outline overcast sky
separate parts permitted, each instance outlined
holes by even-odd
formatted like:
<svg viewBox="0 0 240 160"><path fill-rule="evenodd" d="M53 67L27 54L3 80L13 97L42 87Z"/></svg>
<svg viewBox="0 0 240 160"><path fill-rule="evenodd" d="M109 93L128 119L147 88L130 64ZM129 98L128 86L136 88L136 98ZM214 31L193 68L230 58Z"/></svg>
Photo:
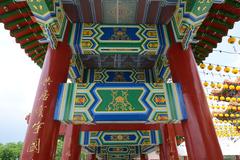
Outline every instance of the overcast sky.
<svg viewBox="0 0 240 160"><path fill-rule="evenodd" d="M26 126L25 116L32 111L31 110L41 70L40 69L25 53L23 49L21 49L20 45L15 42L15 38L11 37L9 31L4 29L3 25L4 24L0 23L0 78L1 76L0 83L0 143L23 141L25 134L27 124Z"/></svg>
<svg viewBox="0 0 240 160"><path fill-rule="evenodd" d="M4 29L3 24L0 23L0 73L1 77L0 82L0 143L23 141L27 125L25 120L25 116L31 111L41 70L26 54L25 56L24 50L20 48L20 45L15 42L15 38L9 36L9 31ZM235 55L212 53L209 57L205 62L233 66L240 68L240 55ZM231 45L227 43L227 38L224 38L222 43L218 45L218 49L234 51L233 45L234 46L240 53L239 44ZM234 35L240 37L240 23L236 23L234 30L229 31L229 35Z"/></svg>

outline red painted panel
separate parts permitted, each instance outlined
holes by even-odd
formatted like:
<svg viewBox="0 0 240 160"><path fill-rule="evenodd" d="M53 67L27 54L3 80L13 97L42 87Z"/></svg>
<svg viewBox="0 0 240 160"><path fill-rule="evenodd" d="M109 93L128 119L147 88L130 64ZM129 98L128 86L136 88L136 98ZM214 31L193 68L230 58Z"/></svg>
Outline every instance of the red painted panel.
<svg viewBox="0 0 240 160"><path fill-rule="evenodd" d="M161 14L159 18L159 23L162 24L168 24L170 21L176 9L176 6L165 6L167 7L162 7Z"/></svg>
<svg viewBox="0 0 240 160"><path fill-rule="evenodd" d="M138 6L136 19L136 23L141 24L143 20L145 10L146 0L139 0L138 2Z"/></svg>
<svg viewBox="0 0 240 160"><path fill-rule="evenodd" d="M94 0L95 11L96 19L97 23L101 23L102 19L102 8L101 1L99 0Z"/></svg>
<svg viewBox="0 0 240 160"><path fill-rule="evenodd" d="M158 14L159 2L160 1L151 1L150 5L149 6L148 13L146 21L147 24L155 24L157 15Z"/></svg>
<svg viewBox="0 0 240 160"><path fill-rule="evenodd" d="M80 17L79 16L81 15L78 15L77 7L75 5L71 4L63 4L63 7L65 12L67 16L71 21L72 22L80 22Z"/></svg>
<svg viewBox="0 0 240 160"><path fill-rule="evenodd" d="M84 23L91 23L93 21L92 18L92 13L90 5L90 2L87 0L80 0L81 8L82 16L83 14L83 19Z"/></svg>

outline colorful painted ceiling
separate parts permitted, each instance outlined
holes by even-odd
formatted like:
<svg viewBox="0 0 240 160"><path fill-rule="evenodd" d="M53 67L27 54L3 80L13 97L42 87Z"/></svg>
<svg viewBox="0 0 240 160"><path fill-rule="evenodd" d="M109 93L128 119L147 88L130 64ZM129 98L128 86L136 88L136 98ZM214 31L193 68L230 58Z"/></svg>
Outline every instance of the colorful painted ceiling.
<svg viewBox="0 0 240 160"><path fill-rule="evenodd" d="M170 20L176 8L177 0L160 0L158 1L152 0L81 0L77 1L73 0L62 0L63 6L67 16L72 22L85 22L111 24L167 24ZM10 31L11 36L15 37L17 43L19 43L29 57L41 67L43 63L45 54L46 53L47 43L43 44L38 41L44 37L42 30L36 22L34 17L26 2L21 0L0 0L0 22L4 24L6 29ZM198 42L192 45L196 60L199 63L207 57L221 40L223 36L227 34L228 29L232 28L234 23L239 20L240 10L240 4L238 0L227 0L223 3L217 3L223 1L219 0L215 0L205 20L198 30L196 38ZM98 61L99 65L102 61Z"/></svg>
<svg viewBox="0 0 240 160"><path fill-rule="evenodd" d="M165 24L169 22L175 10L176 6L177 0L162 0L158 1L148 0L88 0L81 0L77 1L73 0L63 0L63 6L67 15L72 22L96 23L113 24Z"/></svg>

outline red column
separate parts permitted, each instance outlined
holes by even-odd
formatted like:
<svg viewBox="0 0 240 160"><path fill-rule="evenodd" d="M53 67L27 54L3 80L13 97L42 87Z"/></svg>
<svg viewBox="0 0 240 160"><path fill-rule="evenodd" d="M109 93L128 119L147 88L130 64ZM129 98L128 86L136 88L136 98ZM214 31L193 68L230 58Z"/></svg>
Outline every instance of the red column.
<svg viewBox="0 0 240 160"><path fill-rule="evenodd" d="M29 125L27 131L24 143L24 145L21 157L22 160L47 160L54 159L54 154L55 154L58 135L59 130L60 122L53 120L58 89L59 84L67 81L66 80L68 75L69 65L71 57L71 50L67 42L67 37L65 42L59 42L56 50L52 49L48 47L43 67L33 107L29 121Z"/></svg>
<svg viewBox="0 0 240 160"><path fill-rule="evenodd" d="M179 159L178 154L176 143L176 138L174 128L175 127L171 124L164 124L166 125L162 125L161 127L163 139L162 152L163 150L163 157L161 157L165 160L177 160Z"/></svg>
<svg viewBox="0 0 240 160"><path fill-rule="evenodd" d="M240 156L238 155L236 155L236 160L240 160Z"/></svg>
<svg viewBox="0 0 240 160"><path fill-rule="evenodd" d="M191 46L186 50L182 50L181 44L175 42L171 31L171 41L172 43L169 49L167 54L174 83L175 82L179 82L182 86L183 94L185 102L188 115L188 120L182 122L183 129L186 140L186 145L189 159L199 159L212 160L214 159L219 160L223 159L222 153L217 138L212 121L212 118L209 110L207 101L205 97L204 91L202 87L196 64L192 51Z"/></svg>
<svg viewBox="0 0 240 160"><path fill-rule="evenodd" d="M148 155L144 154L141 154L140 157L141 160L148 160Z"/></svg>
<svg viewBox="0 0 240 160"><path fill-rule="evenodd" d="M77 126L70 124L68 125L67 126L65 131L64 142L62 154L62 160L79 160L81 152L81 146L79 144L79 138L80 126Z"/></svg>
<svg viewBox="0 0 240 160"><path fill-rule="evenodd" d="M161 143L159 146L159 156L160 160L165 160L163 148L163 145Z"/></svg>

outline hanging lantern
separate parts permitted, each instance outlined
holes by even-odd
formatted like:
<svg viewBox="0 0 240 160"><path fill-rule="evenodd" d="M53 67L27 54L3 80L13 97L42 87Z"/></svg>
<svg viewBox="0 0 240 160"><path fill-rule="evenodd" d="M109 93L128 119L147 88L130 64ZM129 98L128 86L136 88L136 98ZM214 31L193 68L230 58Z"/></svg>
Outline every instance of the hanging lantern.
<svg viewBox="0 0 240 160"><path fill-rule="evenodd" d="M221 113L217 116L222 117L223 117L223 114Z"/></svg>
<svg viewBox="0 0 240 160"><path fill-rule="evenodd" d="M226 106L221 106L221 110L222 108L224 111L225 107Z"/></svg>
<svg viewBox="0 0 240 160"><path fill-rule="evenodd" d="M214 113L213 116L216 117L219 115L216 113Z"/></svg>
<svg viewBox="0 0 240 160"><path fill-rule="evenodd" d="M221 71L222 67L221 69L221 66L217 65L215 69L217 72Z"/></svg>
<svg viewBox="0 0 240 160"><path fill-rule="evenodd" d="M234 97L232 97L231 100L232 102L236 102L236 98Z"/></svg>
<svg viewBox="0 0 240 160"><path fill-rule="evenodd" d="M228 43L233 44L236 42L236 38L235 38L231 36L228 38Z"/></svg>
<svg viewBox="0 0 240 160"><path fill-rule="evenodd" d="M228 102L232 99L230 97L226 97L226 101Z"/></svg>
<svg viewBox="0 0 240 160"><path fill-rule="evenodd" d="M223 97L222 95L220 98L221 101L224 101L225 99L224 95Z"/></svg>
<svg viewBox="0 0 240 160"><path fill-rule="evenodd" d="M215 96L209 95L209 99L212 100L214 97Z"/></svg>
<svg viewBox="0 0 240 160"><path fill-rule="evenodd" d="M213 88L215 88L215 83L211 82L210 86Z"/></svg>
<svg viewBox="0 0 240 160"><path fill-rule="evenodd" d="M238 87L237 85L235 89L238 91L240 90L240 86L238 84Z"/></svg>
<svg viewBox="0 0 240 160"><path fill-rule="evenodd" d="M214 100L218 100L218 96L214 96ZM219 109L218 107L217 109Z"/></svg>
<svg viewBox="0 0 240 160"><path fill-rule="evenodd" d="M225 65L224 72L229 73L230 71L230 67L226 66Z"/></svg>
<svg viewBox="0 0 240 160"><path fill-rule="evenodd" d="M208 70L212 70L214 66L211 64L208 65Z"/></svg>
<svg viewBox="0 0 240 160"><path fill-rule="evenodd" d="M229 114L225 113L227 114L224 114L225 117L229 117Z"/></svg>
<svg viewBox="0 0 240 160"><path fill-rule="evenodd" d="M234 85L230 85L229 88L230 90L234 90L235 88L235 86Z"/></svg>
<svg viewBox="0 0 240 160"><path fill-rule="evenodd" d="M221 89L222 88L222 84L220 83L218 83L217 86L218 89Z"/></svg>
<svg viewBox="0 0 240 160"><path fill-rule="evenodd" d="M206 81L202 84L206 87L208 86L208 82Z"/></svg>
<svg viewBox="0 0 240 160"><path fill-rule="evenodd" d="M228 84L224 84L223 87L224 89L228 89Z"/></svg>
<svg viewBox="0 0 240 160"><path fill-rule="evenodd" d="M203 63L202 63L198 66L202 69L203 69L207 66Z"/></svg>
<svg viewBox="0 0 240 160"><path fill-rule="evenodd" d="M236 116L234 114L230 114L231 119L232 118ZM230 123L231 123L231 122L230 121Z"/></svg>
<svg viewBox="0 0 240 160"><path fill-rule="evenodd" d="M238 73L238 69L237 68L233 68L232 71L233 74L237 74Z"/></svg>

